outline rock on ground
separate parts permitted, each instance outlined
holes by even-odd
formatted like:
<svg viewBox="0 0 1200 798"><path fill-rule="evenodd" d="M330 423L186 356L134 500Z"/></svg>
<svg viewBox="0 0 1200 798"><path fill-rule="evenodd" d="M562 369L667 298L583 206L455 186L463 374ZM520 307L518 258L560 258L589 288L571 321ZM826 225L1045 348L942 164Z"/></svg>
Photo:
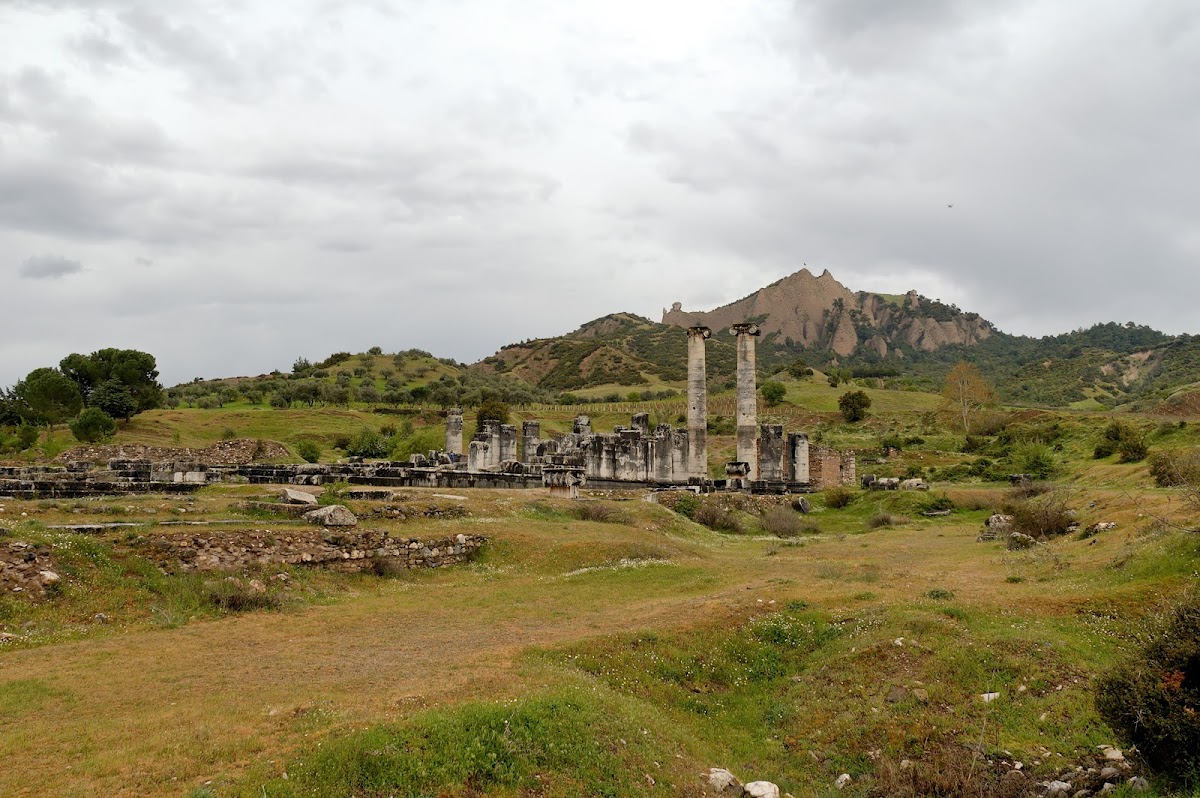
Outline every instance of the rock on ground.
<svg viewBox="0 0 1200 798"><path fill-rule="evenodd" d="M315 495L309 493L288 488L284 488L281 492L281 499L286 503L290 504L309 505L316 506L318 501Z"/></svg>
<svg viewBox="0 0 1200 798"><path fill-rule="evenodd" d="M329 505L305 513L303 518L309 522L325 526L355 526L358 522L357 517L345 507L340 505Z"/></svg>

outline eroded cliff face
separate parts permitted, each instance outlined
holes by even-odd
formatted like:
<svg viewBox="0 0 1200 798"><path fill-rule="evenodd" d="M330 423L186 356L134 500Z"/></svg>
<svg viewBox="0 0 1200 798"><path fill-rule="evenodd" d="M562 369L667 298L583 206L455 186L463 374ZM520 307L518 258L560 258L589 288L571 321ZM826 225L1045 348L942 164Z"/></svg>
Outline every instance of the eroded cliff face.
<svg viewBox="0 0 1200 798"><path fill-rule="evenodd" d="M826 270L819 277L803 269L738 301L707 312L684 311L678 302L663 313L663 323L686 327L701 324L718 329L749 320L757 320L766 335L775 334L781 343L787 340L804 347L826 347L842 357L865 350L884 357L900 343L917 349L930 350L949 344L975 344L993 334L991 324L974 314L965 314L944 308L940 319L926 313L916 292L912 291L898 301L877 294L852 292L840 283Z"/></svg>

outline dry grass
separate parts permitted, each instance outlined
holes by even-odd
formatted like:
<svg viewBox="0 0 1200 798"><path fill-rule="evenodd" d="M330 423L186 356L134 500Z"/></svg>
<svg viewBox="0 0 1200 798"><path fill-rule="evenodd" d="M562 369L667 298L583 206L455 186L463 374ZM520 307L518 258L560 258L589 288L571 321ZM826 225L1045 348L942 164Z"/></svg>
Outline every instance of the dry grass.
<svg viewBox="0 0 1200 798"><path fill-rule="evenodd" d="M420 709L468 700L497 700L538 689L548 675L527 665L526 651L625 632L677 629L801 600L829 612L869 621L846 582L868 582L878 607L903 607L935 588L954 592L956 606L975 614L1018 610L1023 623L1059 623L1101 597L1137 605L1144 547L1166 545L1141 538L1133 523L1124 524L1099 546L1072 540L1055 541L1051 553L1072 567L974 542L975 525L941 521L846 536L827 535L810 547L781 546L774 557L761 557L761 541L711 534L652 504L629 503L630 524L577 524L567 514L573 505L517 492L473 491L469 498L470 518L423 522L422 533L479 532L492 541L481 563L467 567L352 583L354 590L325 604L274 612L255 612L163 630L141 621L97 627L79 642L0 652L0 706L10 709L0 727L0 795L61 795L176 796L209 779L229 780L252 766L275 768L292 751L312 744L331 731L402 719ZM183 507L214 518L261 487L207 489L190 502L151 496L129 501L127 517L153 519ZM30 509L40 521L79 517L67 503L9 503L5 512ZM1153 589L1161 592L1180 578L1171 570L1153 573ZM614 568L613 563L638 561L652 550L654 562L646 567ZM553 511L533 518L525 510L535 499ZM1132 559L1120 571L1110 568L1114 555L1128 551ZM1007 581L1016 572L1025 582Z"/></svg>

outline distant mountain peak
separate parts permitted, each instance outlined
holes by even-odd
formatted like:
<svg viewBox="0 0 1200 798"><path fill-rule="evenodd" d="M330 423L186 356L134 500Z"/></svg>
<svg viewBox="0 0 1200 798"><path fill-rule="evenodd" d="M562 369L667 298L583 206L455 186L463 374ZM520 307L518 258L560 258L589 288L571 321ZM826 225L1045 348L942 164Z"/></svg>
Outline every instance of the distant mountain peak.
<svg viewBox="0 0 1200 798"><path fill-rule="evenodd" d="M737 301L709 311L685 311L679 302L663 313L662 323L677 326L707 325L716 329L752 319L761 326L765 334L801 347L828 348L842 357L860 352L873 352L882 357L906 346L929 351L950 344L974 345L994 333L992 325L975 314L962 313L959 309L924 300L914 290L900 298L865 292L853 292L837 280L827 268L816 278L807 268L803 268Z"/></svg>

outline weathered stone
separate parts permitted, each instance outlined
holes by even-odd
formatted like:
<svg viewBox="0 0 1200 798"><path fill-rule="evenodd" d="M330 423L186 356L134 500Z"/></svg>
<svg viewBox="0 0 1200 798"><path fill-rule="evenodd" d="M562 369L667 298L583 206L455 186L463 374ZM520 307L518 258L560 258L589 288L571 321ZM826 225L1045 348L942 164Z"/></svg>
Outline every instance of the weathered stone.
<svg viewBox="0 0 1200 798"><path fill-rule="evenodd" d="M327 526L342 527L355 526L358 522L357 517L345 507L340 505L330 505L304 513L304 519L312 523Z"/></svg>
<svg viewBox="0 0 1200 798"><path fill-rule="evenodd" d="M1013 532L1008 536L1007 548L1010 550L1019 550L1032 548L1037 545L1037 541L1029 535L1017 532Z"/></svg>
<svg viewBox="0 0 1200 798"><path fill-rule="evenodd" d="M780 791L777 785L768 781L754 781L743 786L743 795L749 798L780 798Z"/></svg>
<svg viewBox="0 0 1200 798"><path fill-rule="evenodd" d="M281 498L286 503L304 505L317 505L318 501L315 495L309 493L288 488L284 488L281 492Z"/></svg>
<svg viewBox="0 0 1200 798"><path fill-rule="evenodd" d="M1122 776L1122 771L1117 768L1110 766L1106 766L1100 770L1099 777L1106 781L1110 781L1118 779Z"/></svg>
<svg viewBox="0 0 1200 798"><path fill-rule="evenodd" d="M917 478L903 480L900 484L900 488L903 490L930 490L930 485L925 480Z"/></svg>
<svg viewBox="0 0 1200 798"><path fill-rule="evenodd" d="M835 779L834 785L837 789L841 790L851 783L852 777L847 773L843 773Z"/></svg>
<svg viewBox="0 0 1200 798"><path fill-rule="evenodd" d="M1146 792L1150 790L1150 784L1146 779L1140 776L1136 776L1129 779L1126 783L1132 792Z"/></svg>
<svg viewBox="0 0 1200 798"><path fill-rule="evenodd" d="M1072 783L1059 780L1053 780L1047 786L1047 790L1046 794L1047 798L1069 798L1072 792Z"/></svg>
<svg viewBox="0 0 1200 798"><path fill-rule="evenodd" d="M711 331L707 326L688 327L688 363L687 426L689 450L687 471L690 478L702 479L707 476L707 401L705 347L705 342L711 335Z"/></svg>
<svg viewBox="0 0 1200 798"><path fill-rule="evenodd" d="M749 467L747 476L752 479L759 479L758 451L755 439L757 424L757 396L755 354L755 338L762 333L757 324L750 323L734 324L729 333L736 337L737 355L736 377L737 385L736 426L737 432L737 461L747 463Z"/></svg>
<svg viewBox="0 0 1200 798"><path fill-rule="evenodd" d="M734 795L742 795L742 786L739 780L728 770L721 768L710 768L706 778L709 786L713 788L719 793Z"/></svg>

